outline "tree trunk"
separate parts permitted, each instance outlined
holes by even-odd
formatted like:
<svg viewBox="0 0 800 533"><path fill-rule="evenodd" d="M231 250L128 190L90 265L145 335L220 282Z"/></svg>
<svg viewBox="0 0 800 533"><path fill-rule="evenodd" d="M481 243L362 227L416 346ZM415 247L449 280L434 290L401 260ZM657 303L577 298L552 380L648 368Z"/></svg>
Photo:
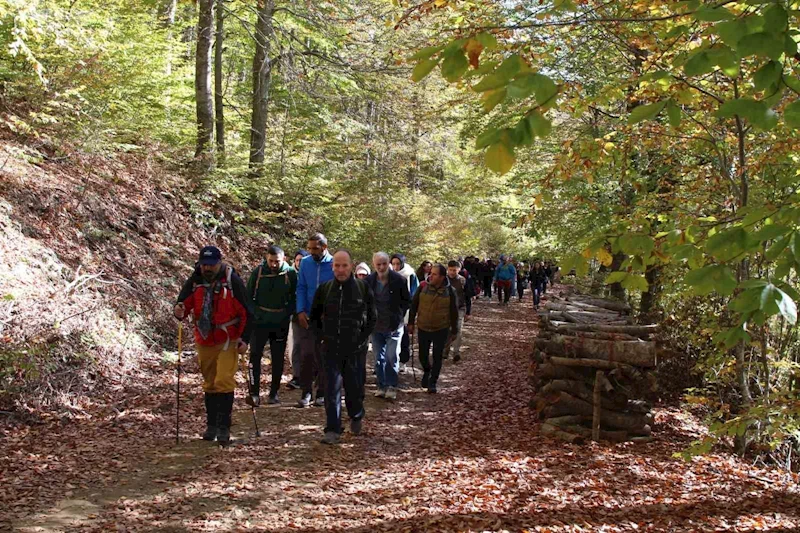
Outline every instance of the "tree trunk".
<svg viewBox="0 0 800 533"><path fill-rule="evenodd" d="M224 31L224 0L216 0L216 36L214 48L214 77L215 91L214 95L215 105L215 120L216 146L218 154L218 159L221 164L224 164L225 156L225 127L223 93L223 53Z"/></svg>
<svg viewBox="0 0 800 533"><path fill-rule="evenodd" d="M594 408L592 404L564 392L559 393L545 398L551 404L544 409L545 418L550 418L571 415L593 416ZM617 429L632 430L644 430L652 421L652 414L629 413L605 409L601 408L601 416L604 424Z"/></svg>
<svg viewBox="0 0 800 533"><path fill-rule="evenodd" d="M160 0L158 7L158 18L162 27L167 28L174 25L177 8L177 0Z"/></svg>
<svg viewBox="0 0 800 533"><path fill-rule="evenodd" d="M620 333L642 338L647 338L658 331L658 325L619 325L589 324L559 323L556 321L551 321L551 326L556 332L568 334L571 332L582 331L592 331L614 333Z"/></svg>
<svg viewBox="0 0 800 533"><path fill-rule="evenodd" d="M596 374L593 393L592 395L593 403L592 440L596 442L600 440L600 434L602 411L602 390L601 383L604 378L604 374L602 370L598 370Z"/></svg>
<svg viewBox="0 0 800 533"><path fill-rule="evenodd" d="M626 297L625 289L622 286L620 282L609 284L609 294L614 298L621 301L625 301ZM626 257L622 252L618 252L613 255L612 263L609 269L609 272L619 271L623 262L625 261Z"/></svg>
<svg viewBox="0 0 800 533"><path fill-rule="evenodd" d="M582 358L590 358L623 363L636 366L647 367L655 367L656 346L654 342L640 341L608 341L573 337L558 335L549 340L545 339L535 339L535 347L551 355L564 355Z"/></svg>
<svg viewBox="0 0 800 533"><path fill-rule="evenodd" d="M617 301L599 298L582 297L573 295L565 298L568 302L579 304L578 303L602 308L622 313L630 313L630 306L626 303L621 301Z"/></svg>
<svg viewBox="0 0 800 533"><path fill-rule="evenodd" d="M274 0L259 0L258 16L255 29L255 51L252 69L253 84L252 99L252 112L250 136L250 151L249 162L251 167L263 165L265 158L266 123L267 124L272 65L269 59L269 55L273 30L272 21L274 10Z"/></svg>
<svg viewBox="0 0 800 533"><path fill-rule="evenodd" d="M198 33L196 52L195 91L198 132L197 137L196 157L207 157L212 149L213 125L213 102L211 90L211 53L213 30L213 0L199 0Z"/></svg>

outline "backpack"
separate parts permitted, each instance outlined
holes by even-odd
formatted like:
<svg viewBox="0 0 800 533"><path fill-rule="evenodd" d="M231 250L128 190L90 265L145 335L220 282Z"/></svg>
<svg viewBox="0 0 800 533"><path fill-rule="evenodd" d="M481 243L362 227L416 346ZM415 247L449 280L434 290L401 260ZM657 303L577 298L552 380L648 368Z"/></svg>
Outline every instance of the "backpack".
<svg viewBox="0 0 800 533"><path fill-rule="evenodd" d="M256 280L255 286L253 292L253 302L257 302L259 284L262 277L272 277L269 275L262 275L263 269L263 263L259 265ZM291 283L289 277L289 270L286 270L283 274L284 279L285 287L291 289ZM290 298L287 290L287 295L286 300L283 304L287 305L289 304Z"/></svg>

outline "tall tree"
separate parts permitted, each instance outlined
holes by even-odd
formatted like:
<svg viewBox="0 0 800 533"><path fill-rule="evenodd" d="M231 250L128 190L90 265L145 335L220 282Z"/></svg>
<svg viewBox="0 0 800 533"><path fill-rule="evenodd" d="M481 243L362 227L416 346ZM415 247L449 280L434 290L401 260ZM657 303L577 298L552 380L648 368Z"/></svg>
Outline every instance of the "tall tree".
<svg viewBox="0 0 800 533"><path fill-rule="evenodd" d="M250 151L249 162L251 166L263 164L264 158L265 145L272 63L269 59L270 43L273 33L273 18L275 7L273 0L259 0L257 19L255 30L255 51L252 69L253 86L252 93L252 113L250 133Z"/></svg>
<svg viewBox="0 0 800 533"><path fill-rule="evenodd" d="M198 32L197 39L195 73L195 84L196 114L198 130L195 157L202 156L212 149L214 121L214 114L211 87L211 52L213 35L214 9L214 0L199 0Z"/></svg>
<svg viewBox="0 0 800 533"><path fill-rule="evenodd" d="M216 0L216 35L214 49L214 90L215 128L217 155L220 162L224 161L225 157L225 127L223 93L223 53L224 31L224 0Z"/></svg>

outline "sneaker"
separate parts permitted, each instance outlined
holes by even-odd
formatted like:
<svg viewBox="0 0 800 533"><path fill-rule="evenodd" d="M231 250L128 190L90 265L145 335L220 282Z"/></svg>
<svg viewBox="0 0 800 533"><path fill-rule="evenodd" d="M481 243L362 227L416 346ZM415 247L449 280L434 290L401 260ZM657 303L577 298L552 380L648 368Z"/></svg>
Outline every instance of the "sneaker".
<svg viewBox="0 0 800 533"><path fill-rule="evenodd" d="M313 405L316 407L324 407L325 403L324 397L319 396L314 400Z"/></svg>
<svg viewBox="0 0 800 533"><path fill-rule="evenodd" d="M453 358L453 362L458 362L462 359L461 358L460 354L456 353Z"/></svg>
<svg viewBox="0 0 800 533"><path fill-rule="evenodd" d="M338 444L340 438L339 434L331 431L325 432L324 436L320 442L324 444L333 445Z"/></svg>
<svg viewBox="0 0 800 533"><path fill-rule="evenodd" d="M358 419L352 419L351 422L350 429L351 427L351 432L356 436L360 434L362 427L362 419L360 418Z"/></svg>
<svg viewBox="0 0 800 533"><path fill-rule="evenodd" d="M423 388L427 388L429 384L430 377L428 373L424 373L422 378L421 381L421 387Z"/></svg>
<svg viewBox="0 0 800 533"><path fill-rule="evenodd" d="M303 395L296 405L299 408L306 408L312 405L312 400L311 395L312 394L308 393Z"/></svg>
<svg viewBox="0 0 800 533"><path fill-rule="evenodd" d="M268 397L267 404L270 405L276 405L281 403L277 395L272 396L272 395Z"/></svg>
<svg viewBox="0 0 800 533"><path fill-rule="evenodd" d="M247 396L245 400L246 404L252 407L259 407L260 403L260 396L258 395L249 395L251 396Z"/></svg>
<svg viewBox="0 0 800 533"><path fill-rule="evenodd" d="M389 387L385 392L385 398L388 400L396 400L397 396L397 389L394 387Z"/></svg>
<svg viewBox="0 0 800 533"><path fill-rule="evenodd" d="M427 389L427 392L433 394L437 393L437 388L435 383L430 383Z"/></svg>
<svg viewBox="0 0 800 533"><path fill-rule="evenodd" d="M293 377L286 385L289 390L299 389L300 387L299 379L295 377Z"/></svg>
<svg viewBox="0 0 800 533"><path fill-rule="evenodd" d="M386 389L380 388L378 388L374 394L375 397L382 398L386 397L386 393L387 393Z"/></svg>
<svg viewBox="0 0 800 533"><path fill-rule="evenodd" d="M206 441L214 441L217 437L218 431L218 427L209 425L206 429L201 438Z"/></svg>

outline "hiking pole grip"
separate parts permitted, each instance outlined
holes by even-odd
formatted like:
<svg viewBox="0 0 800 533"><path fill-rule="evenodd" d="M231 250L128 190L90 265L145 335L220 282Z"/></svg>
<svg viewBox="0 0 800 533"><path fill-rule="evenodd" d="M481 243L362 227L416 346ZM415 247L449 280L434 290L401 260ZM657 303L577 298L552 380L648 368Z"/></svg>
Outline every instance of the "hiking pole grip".
<svg viewBox="0 0 800 533"><path fill-rule="evenodd" d="M179 322L178 332L177 361L177 375L176 398L176 444L180 443L179 431L180 409L180 393L181 371L182 343L182 338L183 322Z"/></svg>

